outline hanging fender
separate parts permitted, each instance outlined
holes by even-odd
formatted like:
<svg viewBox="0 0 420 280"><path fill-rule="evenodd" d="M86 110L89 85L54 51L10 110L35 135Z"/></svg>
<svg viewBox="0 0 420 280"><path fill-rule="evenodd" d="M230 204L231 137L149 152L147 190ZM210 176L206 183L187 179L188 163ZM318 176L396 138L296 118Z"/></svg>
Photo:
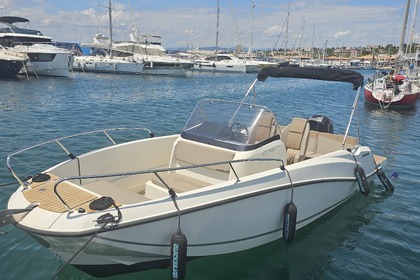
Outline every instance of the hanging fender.
<svg viewBox="0 0 420 280"><path fill-rule="evenodd" d="M284 207L283 224L283 238L287 243L291 243L293 240L295 236L297 219L297 208L293 201L291 201Z"/></svg>
<svg viewBox="0 0 420 280"><path fill-rule="evenodd" d="M179 228L176 233L172 235L171 242L170 266L171 280L184 280L186 272L187 252L187 241L186 236L182 233Z"/></svg>
<svg viewBox="0 0 420 280"><path fill-rule="evenodd" d="M368 184L367 177L366 177L364 169L358 165L357 165L354 171L354 172L357 182L358 183L360 192L365 196L369 196L368 195L370 191Z"/></svg>
<svg viewBox="0 0 420 280"><path fill-rule="evenodd" d="M390 180L389 179L383 171L378 169L377 171L377 175L381 182L384 187L388 190L393 192L394 191L394 187Z"/></svg>

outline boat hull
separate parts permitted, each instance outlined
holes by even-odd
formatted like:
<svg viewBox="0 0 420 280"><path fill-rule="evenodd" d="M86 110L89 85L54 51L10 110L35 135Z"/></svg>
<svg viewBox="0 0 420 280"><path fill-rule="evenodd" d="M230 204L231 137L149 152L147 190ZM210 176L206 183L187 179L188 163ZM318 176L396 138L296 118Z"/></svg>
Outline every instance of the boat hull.
<svg viewBox="0 0 420 280"><path fill-rule="evenodd" d="M145 66L143 70L143 74L150 75L160 75L179 76L183 76L187 75L187 73L191 71L192 66L194 65L193 63L185 62L177 62L176 60L170 61L150 60L146 60L145 62Z"/></svg>
<svg viewBox="0 0 420 280"><path fill-rule="evenodd" d="M304 227L336 208L358 192L358 187L354 174L355 161L352 155L344 149L327 155L297 163L288 168L293 184L293 189L287 174L277 168L241 178L241 181L232 180L195 191L179 194L176 200L181 212L181 228L188 241L188 258L230 253L250 249L273 241L282 237L283 220L283 208L290 201L293 190L293 200L298 209L297 229ZM158 268L167 266L170 253L170 241L178 226L178 214L169 195L164 198L121 207L123 220L116 226L97 233L100 227L95 221L104 212L85 214L76 212L56 214L48 218L45 210L36 208L17 226L28 232L42 244L67 261L72 259L71 264L91 274L102 277L104 273L121 273L126 270ZM376 167L370 149L360 147L355 155L356 159L365 170L368 177L372 179ZM16 192L9 202L9 208L17 208L13 201L22 201L21 193ZM43 216L43 225L33 226L32 218ZM90 243L75 257L76 252L96 234ZM108 210L112 215L116 215L116 210Z"/></svg>
<svg viewBox="0 0 420 280"><path fill-rule="evenodd" d="M144 68L144 63L139 63L128 58L124 58L116 59L118 58L96 57L82 56L80 57L75 57L73 65L73 69L76 71L86 72L101 73L126 74L140 75Z"/></svg>
<svg viewBox="0 0 420 280"><path fill-rule="evenodd" d="M397 108L395 109L402 108L400 109L408 108L406 109L411 108L415 106L417 101L417 95L420 93L415 93L405 94L399 99L398 100L394 99L395 100L391 99L377 98L375 97L371 90L366 89L365 88L364 93L365 102L378 107L382 107Z"/></svg>
<svg viewBox="0 0 420 280"><path fill-rule="evenodd" d="M223 63L217 62L208 62L202 61L204 62L198 62L194 64L194 70L202 71L217 72L227 72L246 73L247 69L245 64L232 64L221 62Z"/></svg>
<svg viewBox="0 0 420 280"><path fill-rule="evenodd" d="M10 60L1 60L0 58L0 77L3 78L11 78L16 77L16 76L23 66L24 65L22 61Z"/></svg>

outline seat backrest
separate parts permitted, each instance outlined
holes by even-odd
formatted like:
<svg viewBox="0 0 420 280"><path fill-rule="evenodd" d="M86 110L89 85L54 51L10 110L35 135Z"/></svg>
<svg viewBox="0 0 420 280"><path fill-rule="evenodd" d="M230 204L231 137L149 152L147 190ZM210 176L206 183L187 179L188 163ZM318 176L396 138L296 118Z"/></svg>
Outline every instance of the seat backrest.
<svg viewBox="0 0 420 280"><path fill-rule="evenodd" d="M201 143L194 142L182 139L175 143L171 158L170 167L182 167L200 164L233 160L235 153L232 151L216 147L214 147ZM178 173L188 173L192 172L201 177L216 178L214 179L224 180L228 179L230 171L230 164L221 164L219 165L213 165L204 167L200 167L187 170L179 170Z"/></svg>
<svg viewBox="0 0 420 280"><path fill-rule="evenodd" d="M289 125L286 129L287 132L285 142L286 149L288 152L296 155L293 163L299 161L305 158L305 156L309 140L309 136L310 128L309 123L307 119L299 118L293 118L292 122Z"/></svg>
<svg viewBox="0 0 420 280"><path fill-rule="evenodd" d="M255 143L257 143L263 141L267 139L275 134L276 125L274 116L271 114L266 113L262 115L261 115L260 119L255 129Z"/></svg>

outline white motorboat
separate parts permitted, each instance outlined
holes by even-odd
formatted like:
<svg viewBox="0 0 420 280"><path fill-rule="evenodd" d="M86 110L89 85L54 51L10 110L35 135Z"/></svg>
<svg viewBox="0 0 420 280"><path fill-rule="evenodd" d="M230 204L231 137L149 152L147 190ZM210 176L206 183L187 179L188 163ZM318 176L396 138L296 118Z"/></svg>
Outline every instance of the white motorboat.
<svg viewBox="0 0 420 280"><path fill-rule="evenodd" d="M11 51L11 52L20 53L29 57L26 67L22 67L20 71L21 73L28 74L54 76L61 76L68 77L70 72L72 61L72 55L68 50L56 47L52 45L52 38L44 35L38 30L28 29L29 20L25 18L12 16L2 16L0 19L0 44ZM18 27L19 22L26 25L23 27Z"/></svg>
<svg viewBox="0 0 420 280"><path fill-rule="evenodd" d="M44 35L38 30L30 29L26 27L29 25L29 20L25 18L13 16L0 16L0 45L6 48L10 47L16 44L16 43L30 45L36 43L52 43L52 38ZM22 24L25 25L19 28L18 24Z"/></svg>
<svg viewBox="0 0 420 280"><path fill-rule="evenodd" d="M45 44L38 43L31 45L17 45L8 49L17 53L26 54L29 58L29 60L24 68L21 69L21 72L27 74L41 76L47 76L68 77L70 73L72 62L73 64L73 57L69 50L56 47L49 44Z"/></svg>
<svg viewBox="0 0 420 280"><path fill-rule="evenodd" d="M102 130L56 139L12 153L7 158L8 169L20 184L8 201L7 209L0 212L0 225L13 224L62 257L65 262L93 275L102 276L135 270L170 267L171 279L184 279L187 260L197 257L230 253L259 246L283 237L286 242L292 242L296 231L309 224L336 208L354 195L369 195L368 182L377 176L387 189L393 190L393 186L382 170L387 159L373 153L368 147L360 145L357 137L348 136L364 77L357 72L335 69L285 68L272 67L262 69L241 101L203 100L198 103L180 134L156 137L148 130L142 128L152 137L117 144L112 135L116 130ZM279 125L272 110L246 101L257 82L266 80L267 76L305 78L350 82L357 91L346 130L342 135L331 133L332 126L321 117L307 119L296 117L288 125ZM25 158L25 154L34 157L34 151L56 143L70 158L43 171L34 169L35 176L25 179L12 166L12 162ZM72 154L69 144L76 139L93 142L86 137L96 134L102 135L111 145L80 155ZM43 152L40 156L48 160L48 153Z"/></svg>
<svg viewBox="0 0 420 280"><path fill-rule="evenodd" d="M245 73L258 72L259 63L252 61L248 61L240 59L233 54L223 53L216 53L215 55L209 56L203 59L200 59L194 62L194 70L206 71L219 72L230 72Z"/></svg>

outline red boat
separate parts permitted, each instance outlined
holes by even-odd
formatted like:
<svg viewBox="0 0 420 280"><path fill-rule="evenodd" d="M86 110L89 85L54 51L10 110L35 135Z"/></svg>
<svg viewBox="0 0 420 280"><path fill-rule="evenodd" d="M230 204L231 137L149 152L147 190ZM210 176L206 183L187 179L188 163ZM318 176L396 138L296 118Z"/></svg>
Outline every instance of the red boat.
<svg viewBox="0 0 420 280"><path fill-rule="evenodd" d="M387 73L381 72L375 74L372 80L365 85L364 92L365 102L382 108L407 109L415 106L418 98L417 97L420 93L420 87L404 75L398 75L394 77L392 82L388 77Z"/></svg>

